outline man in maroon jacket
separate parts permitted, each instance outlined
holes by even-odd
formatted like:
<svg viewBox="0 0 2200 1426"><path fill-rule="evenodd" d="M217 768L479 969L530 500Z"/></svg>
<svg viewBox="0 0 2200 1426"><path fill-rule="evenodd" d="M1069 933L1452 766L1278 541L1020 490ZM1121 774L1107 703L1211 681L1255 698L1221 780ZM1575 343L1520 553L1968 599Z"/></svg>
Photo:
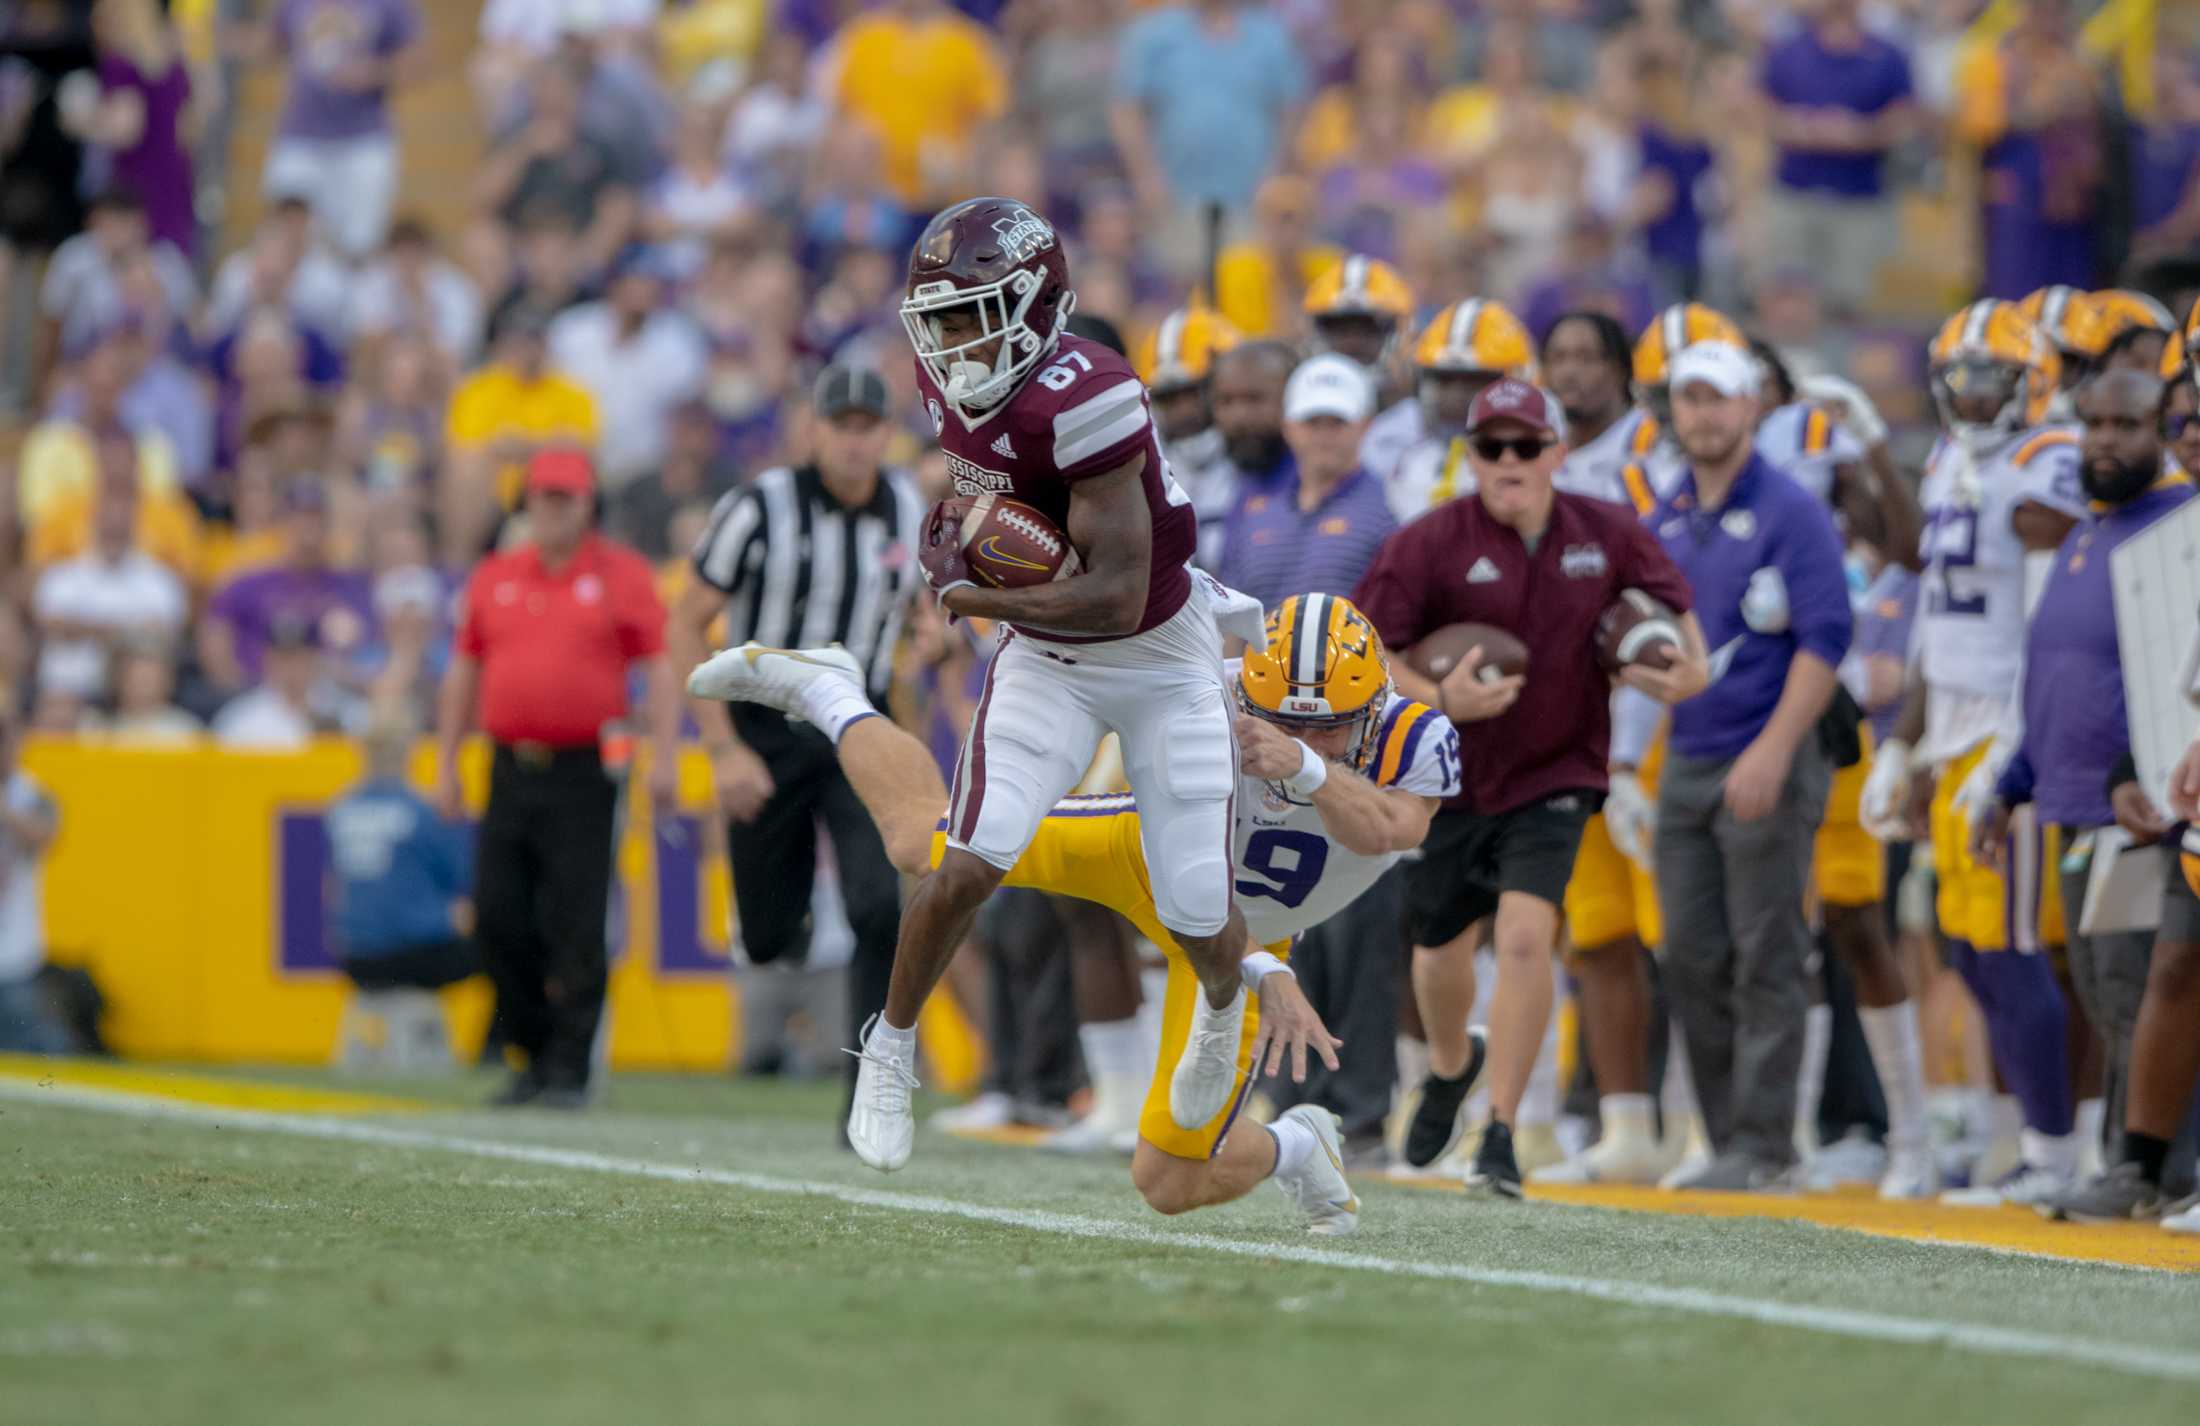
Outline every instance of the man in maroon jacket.
<svg viewBox="0 0 2200 1426"><path fill-rule="evenodd" d="M1686 584L1654 538L1624 506L1556 491L1551 480L1566 451L1558 402L1532 384L1506 378L1480 392L1468 414L1468 457L1477 488L1404 527L1387 541L1353 597L1391 648L1402 650L1447 625L1472 621L1510 630L1531 650L1527 674L1486 681L1477 676L1482 651L1471 652L1438 685L1394 660L1392 674L1401 693L1444 711L1461 730L1463 790L1434 820L1420 862L1408 864L1407 929L1414 943L1413 983L1430 1050L1430 1068L1404 1150L1410 1165L1433 1164L1459 1141L1464 1101L1488 1058L1493 1119L1480 1145L1468 1185L1513 1198L1521 1193L1511 1127L1553 1008L1552 954L1564 895L1584 825L1606 792L1611 680L1596 661L1595 626L1624 589L1639 588L1684 614L1685 655L1664 671L1631 666L1624 680L1669 704L1694 696L1708 681L1707 659ZM1494 914L1498 975L1486 1048L1466 1030L1476 991L1472 955L1477 926Z"/></svg>

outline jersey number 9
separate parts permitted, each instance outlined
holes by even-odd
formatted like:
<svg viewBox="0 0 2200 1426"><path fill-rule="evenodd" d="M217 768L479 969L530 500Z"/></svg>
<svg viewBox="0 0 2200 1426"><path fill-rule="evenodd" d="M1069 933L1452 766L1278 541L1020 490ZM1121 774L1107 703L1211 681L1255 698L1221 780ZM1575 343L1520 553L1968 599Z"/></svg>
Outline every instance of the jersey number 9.
<svg viewBox="0 0 2200 1426"><path fill-rule="evenodd" d="M1329 852L1329 842L1318 834L1288 829L1262 829L1249 838L1240 868L1265 880L1238 879L1234 886L1239 896L1270 898L1291 909L1302 904L1320 881Z"/></svg>

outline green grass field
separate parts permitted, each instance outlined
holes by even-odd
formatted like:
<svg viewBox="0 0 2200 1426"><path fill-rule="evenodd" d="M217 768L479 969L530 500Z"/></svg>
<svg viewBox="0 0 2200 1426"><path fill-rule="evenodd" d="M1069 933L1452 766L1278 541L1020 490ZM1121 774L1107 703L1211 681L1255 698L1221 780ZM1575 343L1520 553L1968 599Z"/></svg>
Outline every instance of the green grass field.
<svg viewBox="0 0 2200 1426"><path fill-rule="evenodd" d="M1306 1239L1272 1188L1222 1210L1164 1221L1143 1209L1121 1163L1073 1161L924 1134L908 1170L882 1179L833 1147L831 1090L624 1077L589 1115L489 1114L467 1108L489 1085L478 1078L371 1086L449 1106L444 1112L302 1118L131 1101L24 1078L0 1080L0 1421L30 1423L732 1422L1219 1423L1283 1421L2031 1423L2184 1421L2200 1416L2200 1276L2054 1261L1761 1220L1704 1219L1543 1204L1491 1204L1380 1184L1364 1189L1363 1232L1343 1241Z"/></svg>

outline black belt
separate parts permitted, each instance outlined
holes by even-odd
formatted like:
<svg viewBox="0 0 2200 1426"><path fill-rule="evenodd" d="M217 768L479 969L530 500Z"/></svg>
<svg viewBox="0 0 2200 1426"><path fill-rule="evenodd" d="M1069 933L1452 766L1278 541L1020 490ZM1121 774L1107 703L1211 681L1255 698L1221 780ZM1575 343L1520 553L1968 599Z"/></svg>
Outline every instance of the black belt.
<svg viewBox="0 0 2200 1426"><path fill-rule="evenodd" d="M564 768L600 768L602 759L598 745L558 746L540 742L523 740L497 743L495 751L496 762L528 772L538 772Z"/></svg>

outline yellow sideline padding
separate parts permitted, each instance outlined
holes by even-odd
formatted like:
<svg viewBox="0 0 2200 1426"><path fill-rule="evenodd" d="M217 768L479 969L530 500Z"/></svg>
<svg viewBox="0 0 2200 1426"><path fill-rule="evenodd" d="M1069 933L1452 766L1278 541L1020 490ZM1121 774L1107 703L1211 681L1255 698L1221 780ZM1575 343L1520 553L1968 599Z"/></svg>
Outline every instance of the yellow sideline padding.
<svg viewBox="0 0 2200 1426"><path fill-rule="evenodd" d="M237 1080L106 1061L0 1054L0 1078L164 1099L194 1105L266 1112L322 1115L409 1113L435 1108L423 1101L369 1093Z"/></svg>

